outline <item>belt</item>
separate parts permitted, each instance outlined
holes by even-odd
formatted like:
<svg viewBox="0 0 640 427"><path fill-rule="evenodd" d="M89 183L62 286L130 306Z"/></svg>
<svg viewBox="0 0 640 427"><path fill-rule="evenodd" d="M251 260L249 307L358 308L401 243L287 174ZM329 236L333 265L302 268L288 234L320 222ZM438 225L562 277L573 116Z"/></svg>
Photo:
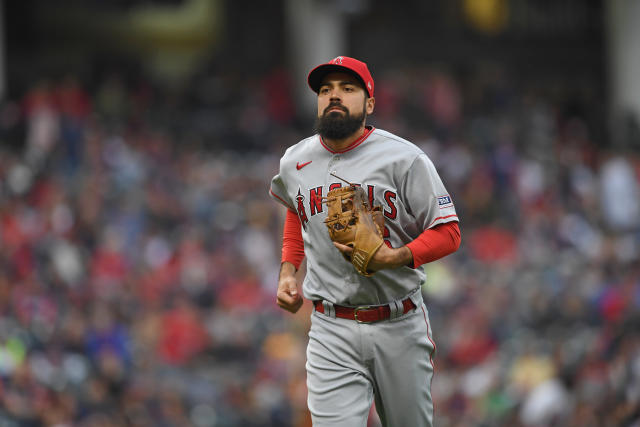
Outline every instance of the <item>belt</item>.
<svg viewBox="0 0 640 427"><path fill-rule="evenodd" d="M335 315L336 317L353 320L359 323L372 323L384 320L389 319L391 315L390 305L374 306L344 307L345 306L334 305ZM403 315L417 307L410 298L407 298L402 301ZM324 306L321 300L316 300L314 304L316 311L324 314L325 312Z"/></svg>

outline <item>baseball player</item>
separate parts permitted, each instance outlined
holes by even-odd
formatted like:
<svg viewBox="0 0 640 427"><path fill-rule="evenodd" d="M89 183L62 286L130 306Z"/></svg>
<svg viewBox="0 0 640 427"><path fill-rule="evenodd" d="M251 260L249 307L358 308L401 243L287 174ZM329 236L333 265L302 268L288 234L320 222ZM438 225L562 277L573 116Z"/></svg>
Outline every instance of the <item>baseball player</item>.
<svg viewBox="0 0 640 427"><path fill-rule="evenodd" d="M384 426L407 427L431 426L433 415L431 385L435 347L426 308L420 290L426 276L421 265L455 252L461 243L458 220L452 199L428 156L412 143L390 133L366 124L366 117L375 111L374 82L366 63L344 56L340 56L313 69L308 76L308 84L317 95L318 112L316 134L288 148L281 159L279 173L271 180L270 195L287 208L283 234L282 260L277 293L277 305L293 313L297 312L303 303L294 275L306 255L307 271L302 287L304 297L313 303L306 364L309 408L314 426L366 426L369 410L373 401ZM364 190L369 207L378 205L384 219L383 227L379 227L381 243L370 256L364 272L354 268L356 246L333 242L327 229L327 196L334 189L350 186Z"/></svg>

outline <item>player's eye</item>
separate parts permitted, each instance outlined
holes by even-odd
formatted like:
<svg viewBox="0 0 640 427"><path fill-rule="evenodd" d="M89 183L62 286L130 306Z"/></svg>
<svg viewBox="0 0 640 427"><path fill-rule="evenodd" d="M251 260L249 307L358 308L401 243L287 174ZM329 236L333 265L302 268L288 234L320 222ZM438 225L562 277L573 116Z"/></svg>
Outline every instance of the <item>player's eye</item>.
<svg viewBox="0 0 640 427"><path fill-rule="evenodd" d="M319 91L320 94L325 94L329 93L329 88L327 87L321 87Z"/></svg>

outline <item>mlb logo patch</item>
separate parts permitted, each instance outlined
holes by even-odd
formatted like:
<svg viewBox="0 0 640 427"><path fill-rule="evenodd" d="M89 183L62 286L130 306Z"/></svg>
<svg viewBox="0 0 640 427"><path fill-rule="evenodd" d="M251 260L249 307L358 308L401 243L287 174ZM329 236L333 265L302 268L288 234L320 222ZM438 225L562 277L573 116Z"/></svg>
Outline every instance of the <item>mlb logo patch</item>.
<svg viewBox="0 0 640 427"><path fill-rule="evenodd" d="M454 204L453 203L450 196L448 195L443 195L445 196L440 196L437 198L439 207L441 209L452 206Z"/></svg>

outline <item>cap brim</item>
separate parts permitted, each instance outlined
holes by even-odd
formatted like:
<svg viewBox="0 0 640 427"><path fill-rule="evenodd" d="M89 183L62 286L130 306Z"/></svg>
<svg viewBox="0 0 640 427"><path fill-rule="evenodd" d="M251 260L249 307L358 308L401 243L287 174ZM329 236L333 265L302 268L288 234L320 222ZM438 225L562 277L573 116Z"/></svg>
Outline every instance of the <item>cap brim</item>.
<svg viewBox="0 0 640 427"><path fill-rule="evenodd" d="M368 95L366 88L365 83L359 75L355 72L349 68L342 66L334 64L323 64L318 66L311 71L308 76L308 85L314 92L318 93L320 87L325 76L330 73L335 72L342 72L347 73L354 76L361 84L363 88Z"/></svg>

